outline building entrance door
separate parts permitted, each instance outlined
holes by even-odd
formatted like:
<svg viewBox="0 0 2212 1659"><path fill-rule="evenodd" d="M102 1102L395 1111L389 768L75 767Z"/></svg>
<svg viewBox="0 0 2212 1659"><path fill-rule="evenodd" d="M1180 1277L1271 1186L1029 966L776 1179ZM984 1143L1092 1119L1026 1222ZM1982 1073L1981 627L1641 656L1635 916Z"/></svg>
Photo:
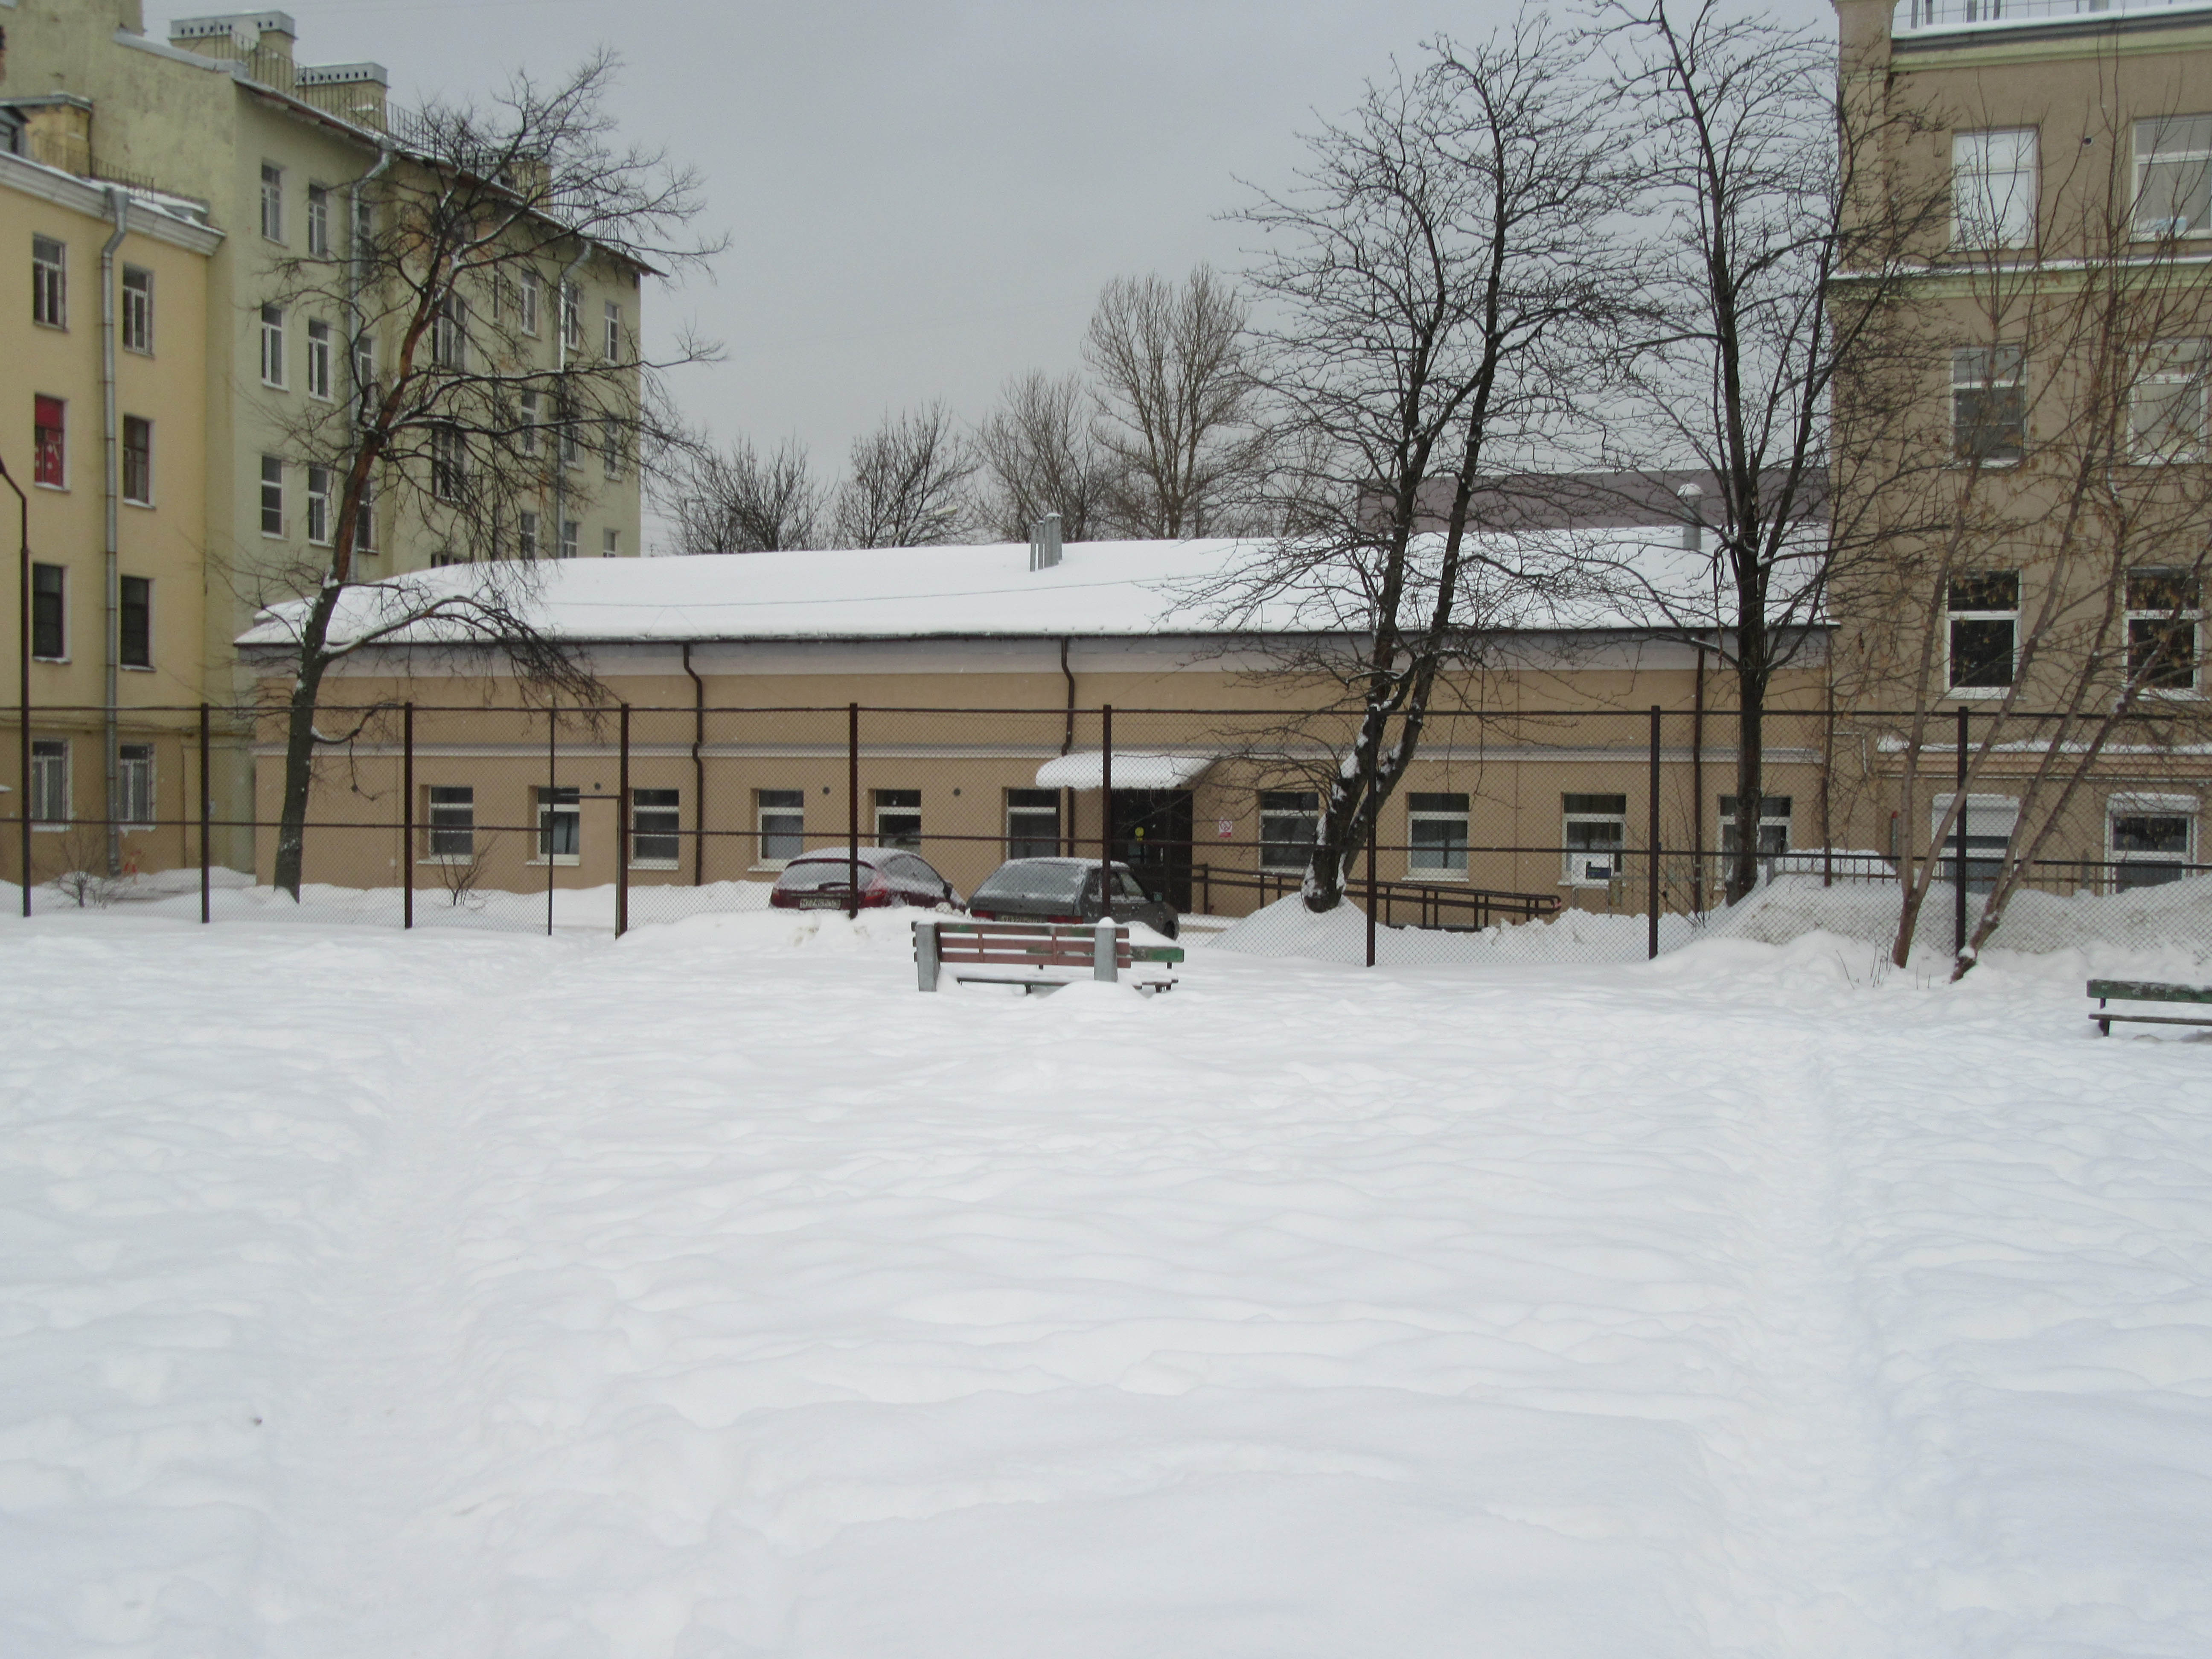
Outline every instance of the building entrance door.
<svg viewBox="0 0 2212 1659"><path fill-rule="evenodd" d="M1117 790L1113 791L1114 858L1127 865L1147 892L1159 894L1181 912L1188 912L1191 902L1193 793L1187 790Z"/></svg>

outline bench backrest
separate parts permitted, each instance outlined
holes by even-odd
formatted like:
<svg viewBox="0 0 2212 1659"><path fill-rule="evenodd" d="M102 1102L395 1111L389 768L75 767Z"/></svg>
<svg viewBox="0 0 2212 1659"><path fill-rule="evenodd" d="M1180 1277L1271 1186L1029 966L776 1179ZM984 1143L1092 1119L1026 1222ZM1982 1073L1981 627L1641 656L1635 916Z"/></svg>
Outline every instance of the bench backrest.
<svg viewBox="0 0 2212 1659"><path fill-rule="evenodd" d="M2101 999L2112 999L2199 1003L2212 1003L2212 987L2197 987L2155 982L2110 980L2089 980L2087 994Z"/></svg>
<svg viewBox="0 0 2212 1659"><path fill-rule="evenodd" d="M945 963L1086 968L1094 964L1097 928L1091 924L1071 924L939 921L932 924L937 935L939 959ZM1114 928L1116 968L1130 968L1134 961L1126 926Z"/></svg>

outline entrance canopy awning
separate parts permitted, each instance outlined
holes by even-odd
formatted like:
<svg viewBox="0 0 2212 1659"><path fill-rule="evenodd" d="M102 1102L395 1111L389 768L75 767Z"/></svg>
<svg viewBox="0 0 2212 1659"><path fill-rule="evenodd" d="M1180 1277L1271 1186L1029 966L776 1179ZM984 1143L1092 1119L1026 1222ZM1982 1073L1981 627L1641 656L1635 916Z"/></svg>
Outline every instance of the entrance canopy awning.
<svg viewBox="0 0 2212 1659"><path fill-rule="evenodd" d="M1211 754L1117 750L1112 755L1112 778L1115 789L1172 790L1188 787L1205 773L1219 757ZM1103 787L1103 757L1100 751L1080 751L1051 759L1040 767L1036 775L1037 787L1093 791Z"/></svg>

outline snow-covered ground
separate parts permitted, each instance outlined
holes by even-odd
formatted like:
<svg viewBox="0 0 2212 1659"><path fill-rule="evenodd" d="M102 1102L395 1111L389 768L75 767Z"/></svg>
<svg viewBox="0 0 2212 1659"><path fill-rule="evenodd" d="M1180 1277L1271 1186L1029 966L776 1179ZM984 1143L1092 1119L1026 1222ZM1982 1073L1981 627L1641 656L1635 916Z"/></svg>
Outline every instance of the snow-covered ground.
<svg viewBox="0 0 2212 1659"><path fill-rule="evenodd" d="M915 991L902 919L726 915L607 937L349 927L307 911L206 928L131 907L0 925L0 1654L213 1659L1129 1659L1133 1656L2081 1659L2212 1651L2212 1040L2092 1036L2079 953L1990 963L1957 988L1877 969L1874 947L1831 934L1695 943L1651 964L1362 969L1199 949L1169 996L1085 984L1049 998Z"/></svg>

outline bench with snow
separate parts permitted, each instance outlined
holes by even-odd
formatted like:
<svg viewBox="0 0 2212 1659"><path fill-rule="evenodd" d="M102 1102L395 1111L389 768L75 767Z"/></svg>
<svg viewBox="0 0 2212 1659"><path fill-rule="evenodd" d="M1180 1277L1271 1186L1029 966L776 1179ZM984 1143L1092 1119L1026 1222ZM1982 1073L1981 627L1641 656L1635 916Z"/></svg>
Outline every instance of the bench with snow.
<svg viewBox="0 0 2212 1659"><path fill-rule="evenodd" d="M2099 999L2100 1009L2087 1016L2097 1023L2100 1036L2107 1036L2113 1023L2142 1023L2212 1026L2212 1008L2203 1015L2195 1016L2109 1012L2106 1007L2109 1000L2212 1005L2212 988L2142 981L2092 980L2087 982L2087 994Z"/></svg>
<svg viewBox="0 0 2212 1659"><path fill-rule="evenodd" d="M958 981L1017 984L1025 993L1048 992L1083 978L1116 983L1124 972L1140 968L1163 969L1186 959L1180 947L1132 944L1127 927L1104 919L1097 924L970 921L924 916L913 923L919 989L935 992L944 975ZM1131 974L1131 980L1143 991L1164 991L1176 982L1170 973Z"/></svg>

